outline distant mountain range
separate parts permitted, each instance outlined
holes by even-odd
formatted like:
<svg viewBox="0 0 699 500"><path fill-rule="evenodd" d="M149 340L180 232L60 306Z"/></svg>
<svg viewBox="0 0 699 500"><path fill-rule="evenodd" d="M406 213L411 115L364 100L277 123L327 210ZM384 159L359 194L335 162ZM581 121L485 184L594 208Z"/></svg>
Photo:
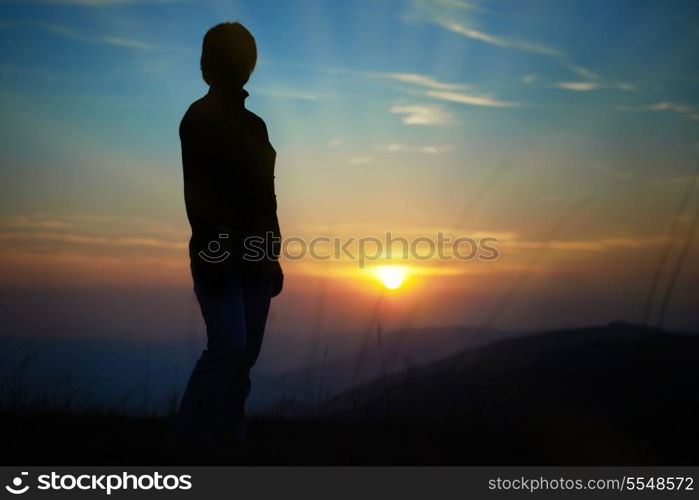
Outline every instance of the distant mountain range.
<svg viewBox="0 0 699 500"><path fill-rule="evenodd" d="M317 405L309 405L293 400L284 401L268 411L296 418L313 418L351 423L382 422L394 429L402 422L422 422L428 435L413 435L412 439L435 440L452 449L459 449L459 443L472 454L502 462L497 453L520 453L529 460L538 455L531 447L540 447L542 456L559 456L568 445L576 463L584 463L586 448L596 460L608 450L617 462L625 457L635 464L671 453L675 463L692 463L699 448L699 367L699 335L670 333L621 323L612 323L606 326L563 330L501 340L467 349L420 367L416 366L363 383Z"/></svg>

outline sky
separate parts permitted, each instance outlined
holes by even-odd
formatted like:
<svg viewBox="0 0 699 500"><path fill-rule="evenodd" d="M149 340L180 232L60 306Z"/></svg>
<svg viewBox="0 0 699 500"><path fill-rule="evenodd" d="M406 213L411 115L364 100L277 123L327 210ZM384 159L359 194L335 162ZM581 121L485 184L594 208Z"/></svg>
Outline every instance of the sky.
<svg viewBox="0 0 699 500"><path fill-rule="evenodd" d="M678 217L674 215L696 167L699 150L699 5L692 1L464 1L460 0L286 1L200 1L55 0L0 3L0 184L0 288L4 335L182 337L201 327L192 294L186 249L189 232L183 202L178 124L189 104L207 92L198 67L202 35L217 22L239 20L256 36L260 61L248 84L247 106L265 120L277 155L276 176L280 220L284 236L375 236L434 237L439 230L452 236L497 237L500 258L492 262L376 262L405 267L405 283L388 291L371 265L364 269L349 260L283 262L287 277L284 293L273 302L270 331L302 336L312 330L352 332L365 327L379 303L386 328L480 324L517 330L604 323L615 319L639 322L658 261L666 248L668 257L654 304L666 291L674 263L686 255L672 292L666 327L696 331L699 243L688 241L699 199L693 192Z"/></svg>

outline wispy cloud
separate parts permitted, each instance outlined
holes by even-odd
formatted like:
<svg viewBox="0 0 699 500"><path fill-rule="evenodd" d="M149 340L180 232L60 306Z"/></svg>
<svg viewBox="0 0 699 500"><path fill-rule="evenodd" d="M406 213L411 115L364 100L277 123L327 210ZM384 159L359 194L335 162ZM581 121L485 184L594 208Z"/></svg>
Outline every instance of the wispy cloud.
<svg viewBox="0 0 699 500"><path fill-rule="evenodd" d="M408 125L439 126L449 125L453 122L451 114L442 108L437 106L417 105L407 105L403 106L394 106L389 109L391 113L404 115L402 121Z"/></svg>
<svg viewBox="0 0 699 500"><path fill-rule="evenodd" d="M560 82L552 85L552 86L567 90L578 91L588 91L595 90L601 88L599 84L588 82Z"/></svg>
<svg viewBox="0 0 699 500"><path fill-rule="evenodd" d="M426 95L433 98L469 105L487 107L497 107L504 108L521 106L521 103L499 101L488 95L473 95L448 91L443 91L431 90L426 92Z"/></svg>
<svg viewBox="0 0 699 500"><path fill-rule="evenodd" d="M0 219L0 227L4 229L53 229L70 227L70 223L64 220L33 217L25 215L11 215Z"/></svg>
<svg viewBox="0 0 699 500"><path fill-rule="evenodd" d="M580 76L593 79L598 78L598 75L592 71L579 65L572 63L566 55L560 51L554 48L539 44L505 38L488 34L482 31L476 30L451 21L440 21L435 22L446 29L453 32L481 42L507 49L513 49L541 55L552 58L562 65Z"/></svg>
<svg viewBox="0 0 699 500"><path fill-rule="evenodd" d="M655 104L637 107L621 106L616 107L619 111L638 112L647 112L668 111L686 115L688 115L690 119L699 120L699 114L695 113L695 109L693 107L682 104L667 101L663 101Z"/></svg>
<svg viewBox="0 0 699 500"><path fill-rule="evenodd" d="M447 83L439 81L432 77L427 75L412 73L373 73L365 75L373 77L387 78L429 89L424 92L427 97L465 104L488 107L516 107L520 105L519 103L499 101L491 95L478 95L471 93L464 93L463 91L473 88L471 85L460 83ZM414 120L423 121L423 116L408 118L406 119L415 122L410 124L419 124ZM422 116L424 114L421 109L419 112ZM391 111L400 113L404 111Z"/></svg>
<svg viewBox="0 0 699 500"><path fill-rule="evenodd" d="M448 30L478 41L504 48L516 49L529 52L552 56L560 56L560 51L543 45L522 41L514 40L492 35L463 25L452 21L444 20L437 20L437 24Z"/></svg>
<svg viewBox="0 0 699 500"><path fill-rule="evenodd" d="M37 213L33 214L19 214L0 217L0 231L9 230L41 229L81 231L91 234L120 232L122 231L147 235L170 236L179 237L186 231L185 226L175 226L158 220L128 216L102 215L75 214L56 216L48 214Z"/></svg>
<svg viewBox="0 0 699 500"><path fill-rule="evenodd" d="M38 240L50 242L61 243L84 245L100 245L120 247L122 246L137 247L153 247L167 249L178 250L186 248L186 243L175 241L167 241L160 239L153 238L97 236L77 234L48 232L37 232L30 235L31 241L35 243ZM29 239L27 233L23 232L4 232L0 234L0 241L5 242L21 242Z"/></svg>
<svg viewBox="0 0 699 500"><path fill-rule="evenodd" d="M126 48L144 51L163 50L176 50L180 52L188 53L189 50L173 47L165 47L134 39L116 36L108 35L93 36L84 34L68 26L56 24L36 22L9 21L5 22L0 22L0 29L9 29L24 26L38 28L69 39L85 43L109 45Z"/></svg>
<svg viewBox="0 0 699 500"><path fill-rule="evenodd" d="M410 153L433 154L441 154L451 149L447 146L433 146L429 145L421 146L415 146L398 143L390 143L388 144L383 144L377 145L377 148L386 151L394 153Z"/></svg>
<svg viewBox="0 0 699 500"><path fill-rule="evenodd" d="M576 251L599 252L618 250L638 249L642 247L647 248L652 248L656 247L665 241L662 237L621 237L614 237L598 238L583 240L554 240L547 243L548 247L553 250L566 251ZM542 241L518 240L516 239L511 241L503 240L501 244L509 248L528 249L540 248Z"/></svg>
<svg viewBox="0 0 699 500"><path fill-rule="evenodd" d="M461 0L431 0L425 1L421 0L417 0L417 2L425 4L426 3L432 3L432 4L450 8L461 9L461 10L481 12L489 12L487 8L482 7L478 2Z"/></svg>
<svg viewBox="0 0 699 500"><path fill-rule="evenodd" d="M606 84L598 82L586 82L584 81L580 82L557 82L551 86L566 90L575 91L591 91L605 89L613 89L627 91L631 91L635 89L633 85L626 83Z"/></svg>
<svg viewBox="0 0 699 500"><path fill-rule="evenodd" d="M648 106L647 109L651 111L662 111L667 110L676 112L681 113L685 113L692 112L693 108L685 105L668 102L661 102L656 104Z"/></svg>
<svg viewBox="0 0 699 500"><path fill-rule="evenodd" d="M161 47L142 41L126 38L105 35L99 36L91 36L82 34L66 26L51 24L40 24L41 27L53 33L75 40L88 43L104 44L109 45L139 50L156 50Z"/></svg>
<svg viewBox="0 0 699 500"><path fill-rule="evenodd" d="M522 103L499 100L489 94L477 94L473 92L473 85L462 83L441 81L429 75L416 73L394 72L374 72L356 71L340 68L310 67L304 66L304 68L327 73L338 74L349 74L363 78L391 80L412 85L419 88L419 94L435 99L483 107L509 108L522 106ZM391 113L406 115L402 122L411 125L446 125L453 122L449 113L441 108L432 106L416 105L396 106L390 108ZM531 82L536 78L531 74ZM417 92L408 92L415 95Z"/></svg>
<svg viewBox="0 0 699 500"><path fill-rule="evenodd" d="M50 243L75 245L86 249L90 246L95 245L114 247L150 247L175 250L186 248L184 227L175 227L159 221L129 217L78 215L53 216L46 214L18 214L0 217L0 246L8 243L25 248L42 247Z"/></svg>
<svg viewBox="0 0 699 500"><path fill-rule="evenodd" d="M588 69L578 65L571 63L565 55L560 54L557 58L562 65L566 67L580 76L584 78L591 79L595 79L600 78L598 74Z"/></svg>
<svg viewBox="0 0 699 500"><path fill-rule="evenodd" d="M369 77L390 79L404 83L412 84L432 89L445 90L456 90L469 88L468 85L460 83L447 83L439 81L427 75L412 73L366 73L365 75Z"/></svg>
<svg viewBox="0 0 699 500"><path fill-rule="evenodd" d="M472 93L464 93L463 91L473 87L470 85L459 83L447 83L439 81L432 77L427 75L411 73L374 73L367 76L393 79L402 82L412 84L428 89L424 94L429 97L464 104L468 104L476 106L493 107L516 107L520 105L519 103L499 101L491 95L476 95Z"/></svg>
<svg viewBox="0 0 699 500"><path fill-rule="evenodd" d="M412 12L406 17L412 19L437 25L451 32L479 42L505 49L512 49L540 55L551 58L561 65L567 68L581 77L588 79L595 79L599 76L592 71L571 61L567 55L558 49L543 44L522 40L513 39L487 32L474 26L473 19L469 19L470 11L477 11L478 4L467 4L474 8L468 9L464 7L467 2L455 2L440 0L412 0Z"/></svg>
<svg viewBox="0 0 699 500"><path fill-rule="evenodd" d="M177 3L183 0L25 0L21 3L49 4L52 5L65 5L89 7L105 7L113 5L135 4L156 3Z"/></svg>

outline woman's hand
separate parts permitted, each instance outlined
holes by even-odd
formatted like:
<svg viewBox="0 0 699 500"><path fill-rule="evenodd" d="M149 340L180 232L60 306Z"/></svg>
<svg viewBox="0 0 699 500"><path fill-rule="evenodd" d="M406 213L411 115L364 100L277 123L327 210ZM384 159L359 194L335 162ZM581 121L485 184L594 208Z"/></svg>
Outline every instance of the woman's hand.
<svg viewBox="0 0 699 500"><path fill-rule="evenodd" d="M275 297L280 294L283 288L284 275L279 261L276 261L272 271L272 288L271 297Z"/></svg>

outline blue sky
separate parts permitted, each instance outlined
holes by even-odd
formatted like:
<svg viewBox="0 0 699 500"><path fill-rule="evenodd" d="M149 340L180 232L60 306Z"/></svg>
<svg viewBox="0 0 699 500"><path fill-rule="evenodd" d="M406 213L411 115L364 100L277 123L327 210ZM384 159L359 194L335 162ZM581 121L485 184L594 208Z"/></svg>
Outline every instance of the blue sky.
<svg viewBox="0 0 699 500"><path fill-rule="evenodd" d="M145 244L173 253L173 268L186 278L181 247L188 230L184 216L177 126L188 105L207 91L197 68L201 39L207 28L223 20L240 20L256 36L260 59L249 85L248 107L265 119L278 156L277 174L282 223L287 233L309 234L315 231L416 233L439 228L498 233L523 250L542 237L556 216L581 197L598 196L598 203L563 236L562 249L573 248L561 261L599 268L598 256L583 253L598 244L604 253L618 251L621 239L639 251L652 251L664 235L669 216L695 164L699 147L699 4L692 1L503 1L421 0L331 1L180 1L56 0L0 4L0 94L3 197L0 201L6 265L21 270L26 254L65 256L52 266L63 269L78 258L93 259L95 244L112 257L141 255ZM467 227L453 228L454 215L502 161L513 165ZM99 275L105 261L83 263ZM12 279L25 279L19 270Z"/></svg>

